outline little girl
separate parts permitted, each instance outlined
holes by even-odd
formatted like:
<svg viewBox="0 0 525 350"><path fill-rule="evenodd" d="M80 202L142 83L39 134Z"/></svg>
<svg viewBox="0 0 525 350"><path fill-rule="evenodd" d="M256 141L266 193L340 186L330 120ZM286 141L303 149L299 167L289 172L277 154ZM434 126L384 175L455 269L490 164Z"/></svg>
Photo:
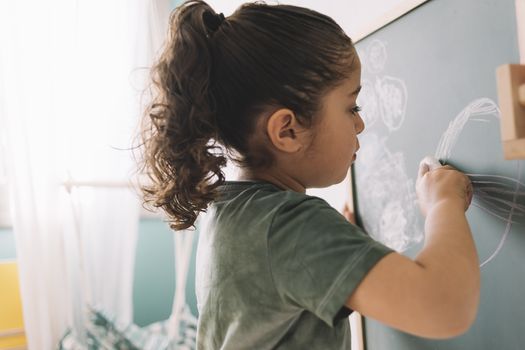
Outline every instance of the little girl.
<svg viewBox="0 0 525 350"><path fill-rule="evenodd" d="M476 250L465 215L470 202L468 177L448 166L431 169L424 161L420 167L417 189L421 210L425 216L425 246L413 261L375 241L321 199L304 193L307 188L328 186L341 182L346 176L359 148L358 136L365 127L356 102L360 87L361 64L351 40L331 18L309 9L286 5L269 5L262 2L246 3L227 18L217 13L204 1L190 0L173 10L168 41L152 72L155 99L148 109L144 134L144 168L152 182L145 189L146 200L167 213L173 230L192 228L200 211L207 213L199 228L196 287L199 315L197 342L200 349L350 349L349 313L355 311L406 332L425 337L440 338L455 336L465 332L475 319L479 297L479 270ZM242 169L238 181L226 181L222 169L227 155Z"/></svg>

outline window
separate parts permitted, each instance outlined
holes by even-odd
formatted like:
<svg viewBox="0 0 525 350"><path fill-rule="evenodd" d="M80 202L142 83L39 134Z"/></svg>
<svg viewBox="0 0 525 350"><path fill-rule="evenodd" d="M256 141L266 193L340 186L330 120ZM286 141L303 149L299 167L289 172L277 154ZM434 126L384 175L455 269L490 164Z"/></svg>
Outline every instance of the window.
<svg viewBox="0 0 525 350"><path fill-rule="evenodd" d="M10 212L8 204L9 200L7 189L7 179L6 168L5 157L1 156L3 152L1 148L2 146L0 143L0 228L6 228L11 227Z"/></svg>

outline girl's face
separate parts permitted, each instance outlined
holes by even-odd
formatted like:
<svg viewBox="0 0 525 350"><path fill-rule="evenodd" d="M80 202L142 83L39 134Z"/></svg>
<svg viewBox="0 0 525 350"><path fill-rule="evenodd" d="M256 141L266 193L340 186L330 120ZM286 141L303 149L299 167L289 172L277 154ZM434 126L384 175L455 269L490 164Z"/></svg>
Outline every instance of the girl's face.
<svg viewBox="0 0 525 350"><path fill-rule="evenodd" d="M322 109L311 127L304 127L299 123L290 109L280 108L267 118L261 118L260 123L265 123L256 129L262 131L254 137L254 144L260 143L268 145L276 158L275 165L269 169L254 171L245 168L240 175L240 179L256 179L269 181L284 189L290 189L304 193L306 188L325 187L338 183L344 180L352 163L355 159L359 144L357 137L364 129L364 123L359 114L359 109L356 103L357 96L360 90L361 70L361 65L356 53L351 75L337 87L333 89L322 98Z"/></svg>
<svg viewBox="0 0 525 350"><path fill-rule="evenodd" d="M361 77L361 65L357 55L354 62L355 68L350 77L339 86L327 94L323 99L323 107L318 125L314 126L312 143L305 155L305 159L308 164L307 177L303 180L307 187L326 187L341 182L345 178L352 163L356 158L356 153L359 148L359 142L356 136L364 130L364 123L358 112L359 108L356 104L356 99L361 87L360 83Z"/></svg>

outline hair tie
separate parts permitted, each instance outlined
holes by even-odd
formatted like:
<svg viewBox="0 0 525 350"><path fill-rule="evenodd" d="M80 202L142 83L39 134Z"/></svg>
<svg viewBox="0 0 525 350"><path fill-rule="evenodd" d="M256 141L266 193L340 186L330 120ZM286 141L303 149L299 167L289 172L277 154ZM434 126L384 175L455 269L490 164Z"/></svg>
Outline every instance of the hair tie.
<svg viewBox="0 0 525 350"><path fill-rule="evenodd" d="M225 19L225 17L222 12L219 14L212 13L212 12L208 10L204 12L203 13L203 21L208 30L208 34L207 35L208 37L216 31L223 22Z"/></svg>

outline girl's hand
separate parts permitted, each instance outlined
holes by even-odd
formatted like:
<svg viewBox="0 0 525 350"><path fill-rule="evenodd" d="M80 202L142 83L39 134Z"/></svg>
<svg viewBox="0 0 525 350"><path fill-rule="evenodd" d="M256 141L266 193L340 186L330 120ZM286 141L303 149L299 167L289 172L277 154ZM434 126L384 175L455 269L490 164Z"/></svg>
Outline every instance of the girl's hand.
<svg viewBox="0 0 525 350"><path fill-rule="evenodd" d="M463 207L466 212L471 203L473 192L472 183L468 177L456 169L449 165L441 166L437 160L427 157L420 162L418 177L416 184L416 190L421 211L424 217L433 206L442 201L451 201L451 203L457 203Z"/></svg>
<svg viewBox="0 0 525 350"><path fill-rule="evenodd" d="M349 209L348 203L345 203L345 204L342 211L342 215L351 223L355 225L356 224L355 215L353 211Z"/></svg>

